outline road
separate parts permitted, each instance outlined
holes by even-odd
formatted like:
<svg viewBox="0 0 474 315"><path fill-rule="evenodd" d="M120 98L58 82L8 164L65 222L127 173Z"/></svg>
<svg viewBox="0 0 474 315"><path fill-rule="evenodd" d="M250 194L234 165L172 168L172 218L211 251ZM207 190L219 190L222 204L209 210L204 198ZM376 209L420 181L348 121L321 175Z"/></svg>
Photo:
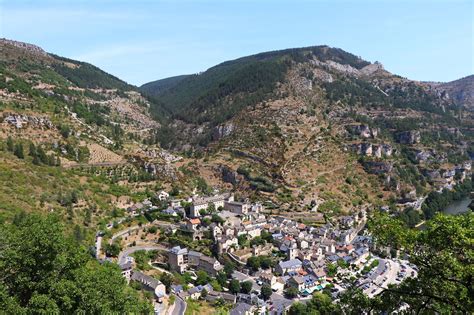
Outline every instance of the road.
<svg viewBox="0 0 474 315"><path fill-rule="evenodd" d="M127 248L120 253L118 257L118 264L120 265L124 263L125 263L127 257L131 255L133 253L137 251L144 250L144 251L159 250L166 251L169 249L165 247L160 245L143 245L141 246L136 246Z"/></svg>
<svg viewBox="0 0 474 315"><path fill-rule="evenodd" d="M172 309L171 315L184 315L187 307L186 302L185 302L180 298L176 296L176 297L173 310Z"/></svg>

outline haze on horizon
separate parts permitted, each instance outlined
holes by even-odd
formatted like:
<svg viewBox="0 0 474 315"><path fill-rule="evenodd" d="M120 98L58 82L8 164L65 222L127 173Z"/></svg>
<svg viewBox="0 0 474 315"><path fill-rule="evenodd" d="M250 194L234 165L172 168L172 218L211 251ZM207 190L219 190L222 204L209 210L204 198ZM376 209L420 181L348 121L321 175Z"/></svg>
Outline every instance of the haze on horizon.
<svg viewBox="0 0 474 315"><path fill-rule="evenodd" d="M371 62L380 61L388 71L416 80L429 81L451 81L473 73L473 2L460 0L450 1L306 1L225 1L209 0L187 1L71 1L47 0L43 1L5 0L0 5L0 37L33 43L54 54L89 62L133 84L140 85L147 82L176 75L200 72L221 62L260 52L290 48L318 45L326 45L341 48Z"/></svg>

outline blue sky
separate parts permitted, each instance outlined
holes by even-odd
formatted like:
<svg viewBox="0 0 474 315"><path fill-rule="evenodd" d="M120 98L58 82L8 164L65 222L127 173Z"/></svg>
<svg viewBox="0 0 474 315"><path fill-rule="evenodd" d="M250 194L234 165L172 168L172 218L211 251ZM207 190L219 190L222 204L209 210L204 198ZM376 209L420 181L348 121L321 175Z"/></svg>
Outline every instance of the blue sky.
<svg viewBox="0 0 474 315"><path fill-rule="evenodd" d="M408 0L404 1L375 0L317 1L241 0L148 1L142 0L50 1L0 0L0 36L36 44L52 53L89 62L133 84L139 85L149 81L176 75L200 72L223 61L264 51L323 44L344 49L372 62L378 60L391 72L416 80L450 81L473 73L474 44L473 39L473 1Z"/></svg>

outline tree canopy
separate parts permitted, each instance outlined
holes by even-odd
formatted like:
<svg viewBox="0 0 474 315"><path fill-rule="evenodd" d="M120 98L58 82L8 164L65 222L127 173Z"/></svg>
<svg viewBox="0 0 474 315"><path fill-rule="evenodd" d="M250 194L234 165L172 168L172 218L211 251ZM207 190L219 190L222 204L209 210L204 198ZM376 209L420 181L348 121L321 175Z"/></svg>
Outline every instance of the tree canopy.
<svg viewBox="0 0 474 315"><path fill-rule="evenodd" d="M46 313L50 314L91 313L147 313L152 311L151 303L140 300L136 292L129 288L116 265L108 263L100 264L91 257L86 250L70 237L65 235L63 229L56 216L51 215L45 216L30 214L15 218L14 224L2 224L0 231L0 268L2 272L0 279L0 308L7 313L14 314Z"/></svg>
<svg viewBox="0 0 474 315"><path fill-rule="evenodd" d="M370 299L356 288L347 291L341 298L341 302L347 309L355 310L359 313L366 312L391 312L403 310L410 313L451 313L472 313L474 309L473 299L474 295L473 279L474 275L474 214L470 212L462 215L450 216L439 214L427 223L426 229L422 230L409 229L401 222L385 215L374 218L369 226L376 238L377 245L399 249L418 269L417 277L408 278L398 285L391 285L376 297Z"/></svg>

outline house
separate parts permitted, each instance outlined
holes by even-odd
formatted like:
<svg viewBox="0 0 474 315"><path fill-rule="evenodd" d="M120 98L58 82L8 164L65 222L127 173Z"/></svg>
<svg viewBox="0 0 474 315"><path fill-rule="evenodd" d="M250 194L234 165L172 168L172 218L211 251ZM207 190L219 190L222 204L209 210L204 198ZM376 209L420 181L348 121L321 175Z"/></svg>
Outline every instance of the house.
<svg viewBox="0 0 474 315"><path fill-rule="evenodd" d="M168 208L161 211L164 214L172 216L178 216L178 211L176 209L172 208Z"/></svg>
<svg viewBox="0 0 474 315"><path fill-rule="evenodd" d="M206 300L210 302L213 302L219 299L221 299L225 301L226 303L235 304L236 302L236 295L224 292L210 291L206 297Z"/></svg>
<svg viewBox="0 0 474 315"><path fill-rule="evenodd" d="M200 252L193 251L189 251L188 256L188 262L189 266L196 268L199 266L200 260L200 259L202 255Z"/></svg>
<svg viewBox="0 0 474 315"><path fill-rule="evenodd" d="M256 213L260 213L263 209L263 205L259 203L256 203L251 206L251 211Z"/></svg>
<svg viewBox="0 0 474 315"><path fill-rule="evenodd" d="M198 227L201 223L200 219L196 218L192 219L188 219L186 222L186 227L189 231L193 231L197 230Z"/></svg>
<svg viewBox="0 0 474 315"><path fill-rule="evenodd" d="M233 195L227 194L220 194L222 195L218 195L209 197L203 197L205 198L199 197L194 199L191 206L190 211L190 216L194 218L200 217L200 211L204 209L207 209L212 203L216 209L220 208L224 208L224 205L225 201L233 201L234 199Z"/></svg>
<svg viewBox="0 0 474 315"><path fill-rule="evenodd" d="M183 292L183 286L181 285L171 285L171 292L177 294L181 292Z"/></svg>
<svg viewBox="0 0 474 315"><path fill-rule="evenodd" d="M201 255L198 267L199 270L203 270L209 274L213 276L217 276L216 275L223 267L220 263L219 261L212 257Z"/></svg>
<svg viewBox="0 0 474 315"><path fill-rule="evenodd" d="M168 199L170 196L167 192L163 191L162 191L158 193L157 192L156 196L160 201L164 201Z"/></svg>
<svg viewBox="0 0 474 315"><path fill-rule="evenodd" d="M224 204L224 209L237 214L240 215L246 215L249 211L251 208L250 204L246 203L231 201L225 201Z"/></svg>
<svg viewBox="0 0 474 315"><path fill-rule="evenodd" d="M175 209L181 207L181 203L185 201L184 199L175 199L171 200L169 204L170 206L171 207Z"/></svg>
<svg viewBox="0 0 474 315"><path fill-rule="evenodd" d="M205 291L210 292L214 289L211 288L213 287L208 284L207 284L203 286L201 285L199 285L190 289L187 291L189 299L190 298L196 300L200 298L203 290L207 290Z"/></svg>
<svg viewBox="0 0 474 315"><path fill-rule="evenodd" d="M297 258L298 256L299 249L298 251L298 249L293 247L289 247L286 252L288 260L292 260Z"/></svg>
<svg viewBox="0 0 474 315"><path fill-rule="evenodd" d="M294 257L300 259L302 261L307 260L311 260L311 259L313 255L314 254L312 250L307 249L305 250L299 250L298 253L297 257Z"/></svg>
<svg viewBox="0 0 474 315"><path fill-rule="evenodd" d="M169 249L168 254L170 269L177 272L182 273L186 271L190 267L194 268L198 270L203 270L208 273L214 276L223 268L219 261L211 257L206 256L201 253L194 251L190 251L186 248L182 248L178 246Z"/></svg>
<svg viewBox="0 0 474 315"><path fill-rule="evenodd" d="M269 285L272 287L277 281L277 277L272 274L271 272L264 272L260 274L260 280L264 283Z"/></svg>
<svg viewBox="0 0 474 315"><path fill-rule="evenodd" d="M357 265L361 265L368 257L370 254L369 250L365 247L361 247L354 251L352 254L354 257L353 263Z"/></svg>
<svg viewBox="0 0 474 315"><path fill-rule="evenodd" d="M180 246L176 246L176 247L171 248L168 253L168 257L170 268L171 270L176 271L180 273L182 273L187 269L188 265L188 252L187 248L181 248Z"/></svg>
<svg viewBox="0 0 474 315"><path fill-rule="evenodd" d="M240 302L236 304L235 305L232 309L231 308L230 315L253 315L256 309L256 307L246 303Z"/></svg>
<svg viewBox="0 0 474 315"><path fill-rule="evenodd" d="M264 245L254 245L252 248L252 255L256 256L269 255L271 254L273 249L273 245L270 243L268 243Z"/></svg>
<svg viewBox="0 0 474 315"><path fill-rule="evenodd" d="M129 283L131 278L132 270L132 264L131 262L127 262L125 263L120 265L122 276L126 279L127 283Z"/></svg>
<svg viewBox="0 0 474 315"><path fill-rule="evenodd" d="M158 280L154 278L135 270L135 271L132 272L131 280L139 282L143 285L145 289L152 291L153 291L156 299L160 299L165 295L166 291L165 285Z"/></svg>
<svg viewBox="0 0 474 315"><path fill-rule="evenodd" d="M294 259L290 260L281 262L276 266L275 270L282 275L284 275L290 272L295 272L301 269L302 267L302 262L298 259Z"/></svg>
<svg viewBox="0 0 474 315"><path fill-rule="evenodd" d="M273 304L271 309L270 310L269 314L272 315L280 315L287 314L293 302L292 300L284 299L279 299L281 300L277 300L273 301Z"/></svg>
<svg viewBox="0 0 474 315"><path fill-rule="evenodd" d="M217 241L218 252L221 254L235 247L236 249L238 246L238 240L236 237L232 236L222 236L224 237L220 237Z"/></svg>
<svg viewBox="0 0 474 315"><path fill-rule="evenodd" d="M322 268L320 268L314 271L314 275L316 279L316 280L321 281L319 282L325 281L326 277L326 273L324 269Z"/></svg>
<svg viewBox="0 0 474 315"><path fill-rule="evenodd" d="M289 278L288 283L289 286L292 287L296 288L297 290L301 292L302 291L306 288L304 279L302 276L296 275L298 276L293 276Z"/></svg>

